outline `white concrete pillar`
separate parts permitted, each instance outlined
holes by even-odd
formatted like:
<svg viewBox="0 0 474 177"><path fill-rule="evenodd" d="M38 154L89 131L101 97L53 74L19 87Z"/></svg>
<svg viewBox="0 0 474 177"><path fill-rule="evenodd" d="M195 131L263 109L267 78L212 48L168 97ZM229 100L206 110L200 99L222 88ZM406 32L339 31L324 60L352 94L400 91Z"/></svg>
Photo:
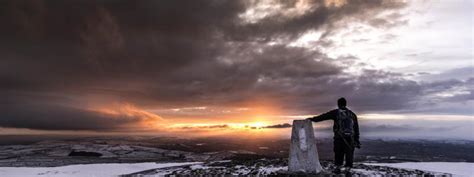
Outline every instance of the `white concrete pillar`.
<svg viewBox="0 0 474 177"><path fill-rule="evenodd" d="M312 123L310 120L293 120L291 140L289 159L288 168L289 172L318 173L322 171L322 166L320 165L318 153Z"/></svg>

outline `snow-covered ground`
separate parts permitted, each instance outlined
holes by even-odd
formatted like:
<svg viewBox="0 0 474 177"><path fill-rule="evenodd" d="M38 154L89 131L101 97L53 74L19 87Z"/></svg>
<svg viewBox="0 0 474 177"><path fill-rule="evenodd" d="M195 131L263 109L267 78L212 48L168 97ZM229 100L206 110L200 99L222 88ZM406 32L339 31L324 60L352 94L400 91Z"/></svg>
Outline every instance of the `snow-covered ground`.
<svg viewBox="0 0 474 177"><path fill-rule="evenodd" d="M0 167L0 176L15 177L36 177L40 176L45 177L81 177L85 176L92 177L108 177L134 173L152 169L163 168L163 170L158 170L152 174L154 175L161 174L168 174L174 171L180 171L205 170L201 172L207 173L206 170L212 172L227 167L221 166L208 166L200 162L189 162L185 163L126 163L96 164L74 165L55 167ZM396 168L413 169L436 172L447 173L457 176L474 176L474 163L454 162L407 162L405 163L367 163L364 165L377 166L384 166ZM254 170L258 170L258 174L270 174L287 170L286 166L275 166L270 164ZM360 169L352 169L359 174L364 174L368 176L379 174L385 174L386 172L378 171L381 169ZM246 174L253 170L249 167L238 165L232 168L235 170L230 174L242 174ZM187 164L188 168L184 169L177 166L186 166ZM176 168L174 170L167 167ZM255 165L250 166L255 168ZM232 171L232 169L228 170L225 171Z"/></svg>
<svg viewBox="0 0 474 177"><path fill-rule="evenodd" d="M194 164L198 164L201 162L189 162L185 163L123 163L101 164L70 165L66 166L56 167L0 167L0 176L5 177L36 177L40 176L45 177L85 177L83 176L92 177L108 177L115 176L137 172L152 169Z"/></svg>
<svg viewBox="0 0 474 177"><path fill-rule="evenodd" d="M365 163L368 165L373 165L386 166L398 168L415 169L427 171L440 172L453 174L455 176L463 176L474 177L474 163L458 162L406 162L404 163Z"/></svg>

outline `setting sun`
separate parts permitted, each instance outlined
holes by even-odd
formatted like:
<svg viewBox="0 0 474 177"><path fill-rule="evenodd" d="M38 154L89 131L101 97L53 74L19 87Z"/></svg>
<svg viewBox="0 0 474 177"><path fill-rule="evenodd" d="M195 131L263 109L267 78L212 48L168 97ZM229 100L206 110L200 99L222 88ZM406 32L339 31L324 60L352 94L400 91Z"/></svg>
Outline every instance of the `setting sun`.
<svg viewBox="0 0 474 177"><path fill-rule="evenodd" d="M264 126L268 126L268 124L264 122L254 122L249 124L250 126L251 127L255 127L256 129L260 129L266 127Z"/></svg>

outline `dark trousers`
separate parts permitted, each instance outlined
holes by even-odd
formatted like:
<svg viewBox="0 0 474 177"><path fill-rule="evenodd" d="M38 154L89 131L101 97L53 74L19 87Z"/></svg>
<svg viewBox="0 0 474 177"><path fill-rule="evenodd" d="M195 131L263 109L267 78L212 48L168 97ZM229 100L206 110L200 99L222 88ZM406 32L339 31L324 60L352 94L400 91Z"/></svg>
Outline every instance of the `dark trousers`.
<svg viewBox="0 0 474 177"><path fill-rule="evenodd" d="M353 146L352 138L345 138L346 142L350 145L350 146L348 146L344 141L342 138L338 137L336 138L334 138L334 145L335 161L335 165L338 166L342 166L345 158L345 167L352 167L353 165L353 161L354 149L353 147L349 147L352 146Z"/></svg>

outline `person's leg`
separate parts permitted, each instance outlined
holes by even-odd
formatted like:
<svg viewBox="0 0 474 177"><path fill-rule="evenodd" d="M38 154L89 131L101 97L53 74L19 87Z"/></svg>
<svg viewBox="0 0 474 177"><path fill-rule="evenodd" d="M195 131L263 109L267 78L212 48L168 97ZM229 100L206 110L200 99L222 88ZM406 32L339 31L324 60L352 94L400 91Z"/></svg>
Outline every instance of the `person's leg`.
<svg viewBox="0 0 474 177"><path fill-rule="evenodd" d="M351 167L352 169L353 165L353 161L354 149L351 150L349 150L346 154L346 155L345 159L346 157L346 162L345 166L347 167Z"/></svg>
<svg viewBox="0 0 474 177"><path fill-rule="evenodd" d="M349 146L345 145L344 152L345 150L345 167L349 167L352 168L353 166L353 162L354 148ZM349 143L349 145L353 146L352 145L353 143L351 139L349 138L345 140Z"/></svg>
<svg viewBox="0 0 474 177"><path fill-rule="evenodd" d="M334 164L337 166L342 166L344 161L344 143L342 139L334 139L334 149L335 159Z"/></svg>

